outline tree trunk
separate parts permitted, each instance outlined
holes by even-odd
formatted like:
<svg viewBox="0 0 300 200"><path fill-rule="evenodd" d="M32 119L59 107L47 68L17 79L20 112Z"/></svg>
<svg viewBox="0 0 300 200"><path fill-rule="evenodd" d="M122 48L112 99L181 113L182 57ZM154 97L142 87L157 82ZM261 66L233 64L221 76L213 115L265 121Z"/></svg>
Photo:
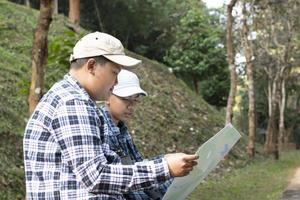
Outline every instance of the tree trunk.
<svg viewBox="0 0 300 200"><path fill-rule="evenodd" d="M80 0L69 0L69 13L68 15L71 22L77 25L79 25L80 21Z"/></svg>
<svg viewBox="0 0 300 200"><path fill-rule="evenodd" d="M49 28L50 24L52 20L53 4L53 0L40 0L40 13L37 27L35 31L33 43L32 54L32 71L31 84L30 91L28 99L29 107L29 114L31 115L43 94L44 80L44 67L47 61L47 52L48 54L47 45L48 41L47 40Z"/></svg>
<svg viewBox="0 0 300 200"><path fill-rule="evenodd" d="M53 6L54 4L53 9L53 14L58 14L58 0L54 0L54 2Z"/></svg>
<svg viewBox="0 0 300 200"><path fill-rule="evenodd" d="M272 84L270 76L268 79L268 118L267 127L266 136L265 147L265 151L268 155L272 150L272 142L273 134L269 134L274 132L273 131L274 124L271 123L274 122L273 116L272 101Z"/></svg>
<svg viewBox="0 0 300 200"><path fill-rule="evenodd" d="M278 144L277 131L275 125L275 116L274 116L276 105L271 106L274 107L271 109L274 109L271 116L269 116L268 121L267 132L267 136L266 140L265 149L266 153L269 154L273 153L276 160L277 159L279 158Z"/></svg>
<svg viewBox="0 0 300 200"><path fill-rule="evenodd" d="M94 6L96 10L97 17L99 25L100 31L102 32L106 31L104 29L104 26L101 19L100 13L96 0L93 0Z"/></svg>
<svg viewBox="0 0 300 200"><path fill-rule="evenodd" d="M193 81L194 89L196 94L199 94L198 80L197 75L193 74L192 77L193 77Z"/></svg>
<svg viewBox="0 0 300 200"><path fill-rule="evenodd" d="M284 116L286 101L286 93L285 78L283 78L281 82L281 96L279 104L279 137L279 149L282 150L283 148L285 132Z"/></svg>
<svg viewBox="0 0 300 200"><path fill-rule="evenodd" d="M30 2L30 0L25 0L25 5L30 8L31 7Z"/></svg>
<svg viewBox="0 0 300 200"><path fill-rule="evenodd" d="M233 107L235 102L235 98L237 85L237 78L236 69L234 61L235 51L234 53L233 38L233 30L232 32L233 26L233 22L234 20L232 14L233 7L234 7L237 1L238 0L231 0L230 4L227 7L227 54L227 58L229 66L230 72L230 90L227 103L226 116L226 124L231 123L232 123L233 113Z"/></svg>
<svg viewBox="0 0 300 200"><path fill-rule="evenodd" d="M247 152L250 157L254 157L255 153L255 143L256 127L255 100L255 89L253 73L254 73L254 69L252 61L252 56L253 54L251 42L248 38L249 32L249 28L247 22L247 15L246 6L244 2L243 9L243 19L242 38L246 60L247 75L248 81L248 91L249 105L248 116L249 124L248 122L249 128L249 136Z"/></svg>
<svg viewBox="0 0 300 200"><path fill-rule="evenodd" d="M277 160L279 158L278 145L277 131L275 125L275 116L277 105L277 101L276 97L277 93L278 75L277 73L275 77L273 80L270 76L269 78L268 85L268 98L269 112L267 129L267 133L265 147L265 152L270 155L272 152Z"/></svg>
<svg viewBox="0 0 300 200"><path fill-rule="evenodd" d="M293 131L296 131L298 130L296 130L293 130L298 128L296 127L300 125L297 125L298 117L300 114L300 110L299 105L300 101L300 93L297 93L296 96L296 100L295 98L294 105L289 107L292 108L293 108L294 112L290 113L291 119L290 124L285 130L284 141L283 139L284 143L285 144L289 143L291 138L292 138ZM300 131L299 129L298 132L299 136L300 135ZM296 139L298 138L294 138L295 143L296 141ZM300 144L299 142L295 144ZM300 139L299 137L298 139Z"/></svg>
<svg viewBox="0 0 300 200"><path fill-rule="evenodd" d="M279 110L280 114L279 123L279 148L282 149L283 144L286 144L284 138L286 133L285 130L285 118L286 96L286 80L287 80L291 70L290 57L291 52L293 47L292 43L292 39L294 34L294 31L293 22L288 21L286 24L287 24L287 32L288 38L286 43L285 44L284 53L282 57L283 66L280 71L281 87L280 93Z"/></svg>

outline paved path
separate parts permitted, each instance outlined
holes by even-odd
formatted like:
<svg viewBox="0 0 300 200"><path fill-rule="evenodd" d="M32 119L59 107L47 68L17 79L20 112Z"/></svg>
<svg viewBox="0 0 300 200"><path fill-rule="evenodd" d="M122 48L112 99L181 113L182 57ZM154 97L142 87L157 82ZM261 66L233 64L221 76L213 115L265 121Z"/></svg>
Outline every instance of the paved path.
<svg viewBox="0 0 300 200"><path fill-rule="evenodd" d="M296 172L294 176L289 185L284 192L280 200L300 200L300 166L296 171Z"/></svg>

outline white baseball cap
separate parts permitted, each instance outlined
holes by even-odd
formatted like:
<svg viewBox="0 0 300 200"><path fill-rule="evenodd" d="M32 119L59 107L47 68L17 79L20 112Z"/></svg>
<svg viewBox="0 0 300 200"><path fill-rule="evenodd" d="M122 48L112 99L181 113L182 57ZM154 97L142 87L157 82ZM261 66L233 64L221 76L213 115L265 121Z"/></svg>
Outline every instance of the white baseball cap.
<svg viewBox="0 0 300 200"><path fill-rule="evenodd" d="M121 42L116 38L108 34L100 32L93 32L95 33L90 33L81 38L75 45L73 49L73 53L70 56L70 62L80 58L85 58L97 56L103 56L113 62L118 64L122 66L129 67L137 65L141 63L141 60L136 59L125 55L124 48Z"/></svg>
<svg viewBox="0 0 300 200"><path fill-rule="evenodd" d="M136 94L140 94L146 96L147 96L147 94L140 86L139 80L136 74L127 70L122 69L118 75L117 79L118 81L117 85L114 86L112 93L113 94L120 97L128 97Z"/></svg>

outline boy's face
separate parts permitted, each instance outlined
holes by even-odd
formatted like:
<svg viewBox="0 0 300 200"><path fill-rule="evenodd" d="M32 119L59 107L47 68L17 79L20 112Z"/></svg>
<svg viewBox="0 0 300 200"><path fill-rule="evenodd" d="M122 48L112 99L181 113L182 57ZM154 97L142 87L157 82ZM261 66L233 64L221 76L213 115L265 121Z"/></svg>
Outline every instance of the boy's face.
<svg viewBox="0 0 300 200"><path fill-rule="evenodd" d="M139 102L139 95L134 95L127 97L119 97L115 95L112 94L108 99L108 101L107 105L110 113L114 120L117 122L121 121L126 122L132 118L135 111L136 107Z"/></svg>

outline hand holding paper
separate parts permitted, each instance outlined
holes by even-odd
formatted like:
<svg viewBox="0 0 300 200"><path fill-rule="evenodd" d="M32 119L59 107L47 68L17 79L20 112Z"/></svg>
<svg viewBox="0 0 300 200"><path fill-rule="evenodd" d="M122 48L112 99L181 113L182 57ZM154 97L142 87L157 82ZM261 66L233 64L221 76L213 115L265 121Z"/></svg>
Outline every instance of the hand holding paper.
<svg viewBox="0 0 300 200"><path fill-rule="evenodd" d="M198 155L194 154L195 155L190 155L182 153L175 153L173 154L169 154L165 155L165 158L168 164L169 169L170 173L173 177L178 177L185 176L190 173L195 165L197 165L197 164L196 160L199 158Z"/></svg>

